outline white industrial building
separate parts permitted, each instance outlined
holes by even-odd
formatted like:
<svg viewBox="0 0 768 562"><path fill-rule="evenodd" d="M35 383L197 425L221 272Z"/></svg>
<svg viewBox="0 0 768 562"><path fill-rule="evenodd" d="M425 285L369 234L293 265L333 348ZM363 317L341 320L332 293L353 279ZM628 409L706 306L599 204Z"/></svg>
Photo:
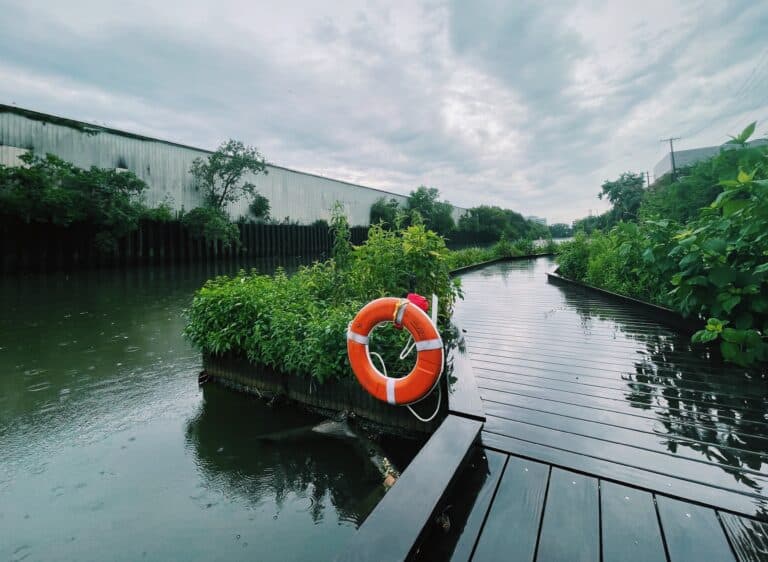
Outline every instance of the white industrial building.
<svg viewBox="0 0 768 562"><path fill-rule="evenodd" d="M729 150L739 148L739 145L725 143L721 145L681 150L675 150L674 154L675 168L678 169L693 165L697 162L708 159L719 154L721 150ZM663 158L654 166L654 181L672 172L672 152L667 152ZM766 144L766 140L756 140L748 143L748 146L757 146Z"/></svg>
<svg viewBox="0 0 768 562"><path fill-rule="evenodd" d="M210 151L78 121L0 104L0 164L15 165L19 163L18 156L29 150L41 155L51 153L79 167L121 168L129 170L147 183L146 203L152 207L167 200L175 210L191 209L200 205L203 199L188 169L196 157L208 157ZM381 197L394 198L403 206L407 200L406 196L269 164L268 174L244 178L255 184L258 192L269 199L272 217L279 220L287 218L302 224L309 224L319 219L329 220L331 207L338 201L344 204L351 225L369 225L370 206ZM243 199L227 209L233 218L247 215L249 200ZM454 206L454 220L458 219L466 210ZM409 192L415 185L403 189Z"/></svg>

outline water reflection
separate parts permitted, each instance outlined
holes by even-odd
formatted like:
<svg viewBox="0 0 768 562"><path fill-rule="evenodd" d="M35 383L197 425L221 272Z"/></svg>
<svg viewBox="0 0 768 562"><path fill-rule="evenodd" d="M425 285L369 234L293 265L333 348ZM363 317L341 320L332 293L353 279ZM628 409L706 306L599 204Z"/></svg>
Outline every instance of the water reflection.
<svg viewBox="0 0 768 562"><path fill-rule="evenodd" d="M663 326L652 329L642 322L650 321L640 311L595 298L593 294L567 287L557 287L568 308L576 311L580 318L583 336L593 338L595 350L600 344L617 352L612 356L619 376L626 386L625 397L631 408L648 411L655 419L651 430L662 438L661 442L669 453L695 456L718 465L737 481L757 492L762 492L768 470L768 386L764 367L746 369L728 364L699 347L693 348L688 335L678 333Z"/></svg>
<svg viewBox="0 0 768 562"><path fill-rule="evenodd" d="M350 442L314 434L300 439L273 443L259 438L283 430L308 426L320 422L322 418L309 414L302 414L287 408L271 407L260 400L245 396L231 397L231 391L210 383L204 387L204 399L196 416L186 426L186 440L208 485L230 495L236 495L255 505L274 501L278 518L288 496L305 507L316 523L322 521L325 511L332 506L341 520L359 525L385 493L381 475L371 462Z"/></svg>
<svg viewBox="0 0 768 562"><path fill-rule="evenodd" d="M265 409L256 401L223 389L200 392L195 381L201 368L201 356L182 339L183 312L194 292L207 278L254 266L268 274L277 264L293 270L299 262L255 262L84 272L74 274L7 276L0 278L0 538L0 560L26 557L31 560L242 560L331 559L382 494L381 479L351 444L330 440L267 445L254 439L262 433L315 420L286 408Z"/></svg>

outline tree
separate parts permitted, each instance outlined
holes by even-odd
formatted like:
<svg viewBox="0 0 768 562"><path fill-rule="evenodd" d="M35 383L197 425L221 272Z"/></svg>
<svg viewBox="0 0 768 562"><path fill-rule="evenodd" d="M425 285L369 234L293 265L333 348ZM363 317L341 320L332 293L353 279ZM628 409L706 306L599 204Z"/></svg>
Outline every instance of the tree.
<svg viewBox="0 0 768 562"><path fill-rule="evenodd" d="M643 197L645 180L643 175L630 172L624 172L616 181L610 181L606 180L602 185L602 189L598 196L601 200L604 196L610 201L613 206L612 212L616 222L624 220L636 220Z"/></svg>
<svg viewBox="0 0 768 562"><path fill-rule="evenodd" d="M565 238L569 237L573 235L573 231L570 225L563 223L556 223L549 226L549 230L550 234L553 238Z"/></svg>
<svg viewBox="0 0 768 562"><path fill-rule="evenodd" d="M271 207L268 199L264 196L256 192L253 199L249 205L249 211L252 217L257 220L263 220L265 221L269 219Z"/></svg>
<svg viewBox="0 0 768 562"><path fill-rule="evenodd" d="M446 235L455 229L455 223L452 216L453 208L449 202L445 201L439 201L439 190L436 188L428 188L425 186L421 186L410 193L408 201L408 209L419 213L423 220L426 227L442 235Z"/></svg>
<svg viewBox="0 0 768 562"><path fill-rule="evenodd" d="M385 197L381 197L371 206L370 213L370 224L372 225L382 223L386 228L390 229L394 228L399 208L399 204L397 200L393 198L387 200Z"/></svg>
<svg viewBox="0 0 768 562"><path fill-rule="evenodd" d="M189 172L195 177L197 185L203 190L204 198L207 206L220 210L227 204L236 202L245 195L256 195L255 185L249 182L240 183L245 173L260 174L267 174L266 163L263 157L255 147L245 145L240 141L230 139L219 146L217 150L206 159L197 157L193 162Z"/></svg>
<svg viewBox="0 0 768 562"><path fill-rule="evenodd" d="M51 154L41 157L30 152L21 156L23 166L0 166L0 216L28 223L50 223L65 227L77 223L89 226L94 230L94 243L100 251L108 252L115 246L117 239L137 228L139 220L148 210L143 202L142 195L148 186L132 173L94 167L82 169Z"/></svg>
<svg viewBox="0 0 768 562"><path fill-rule="evenodd" d="M504 209L497 206L482 205L477 207L470 208L466 214L459 219L458 230L474 234L477 242L496 242L503 236L509 240L515 240L531 236L538 225L526 220L521 214L509 209Z"/></svg>

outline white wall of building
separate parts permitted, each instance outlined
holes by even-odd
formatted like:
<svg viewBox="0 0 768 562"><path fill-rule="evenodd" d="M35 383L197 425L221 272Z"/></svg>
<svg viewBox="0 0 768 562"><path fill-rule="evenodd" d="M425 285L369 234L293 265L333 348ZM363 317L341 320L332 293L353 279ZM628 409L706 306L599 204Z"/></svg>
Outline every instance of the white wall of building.
<svg viewBox="0 0 768 562"><path fill-rule="evenodd" d="M177 210L182 208L189 210L200 205L202 198L189 172L193 160L198 157L208 157L209 151L144 137L93 125L37 114L32 118L6 107L0 107L0 164L17 166L19 154L26 150L33 150L38 154L52 153L79 167L127 168L148 184L146 199L147 205L154 206L166 200ZM279 220L286 218L306 225L320 219L329 219L331 207L339 200L344 206L351 225L368 225L371 205L381 197L394 198L404 205L408 197L379 190L271 165L266 175L244 178L257 186L257 191L269 199L272 217ZM248 200L243 199L228 209L233 218L247 214ZM464 209L454 208L454 219L458 220Z"/></svg>

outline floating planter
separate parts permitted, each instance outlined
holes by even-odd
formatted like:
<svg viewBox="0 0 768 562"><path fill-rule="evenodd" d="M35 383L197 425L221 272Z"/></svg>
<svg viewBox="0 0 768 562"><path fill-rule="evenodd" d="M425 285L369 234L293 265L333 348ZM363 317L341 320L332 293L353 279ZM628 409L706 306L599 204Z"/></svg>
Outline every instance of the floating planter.
<svg viewBox="0 0 768 562"><path fill-rule="evenodd" d="M205 371L211 381L266 398L285 398L311 410L333 417L345 413L363 426L380 431L410 437L418 437L432 433L439 425L447 410L445 400L440 404L439 411L432 421L425 423L418 420L404 407L390 405L371 396L354 377L343 379L330 379L319 385L311 376L279 373L271 369L253 364L243 358L229 354L222 356L203 355L203 363ZM431 415L435 408L437 388L414 409L418 411L424 410L424 416ZM443 396L447 395L446 379L442 378L438 384L444 386L441 390Z"/></svg>

